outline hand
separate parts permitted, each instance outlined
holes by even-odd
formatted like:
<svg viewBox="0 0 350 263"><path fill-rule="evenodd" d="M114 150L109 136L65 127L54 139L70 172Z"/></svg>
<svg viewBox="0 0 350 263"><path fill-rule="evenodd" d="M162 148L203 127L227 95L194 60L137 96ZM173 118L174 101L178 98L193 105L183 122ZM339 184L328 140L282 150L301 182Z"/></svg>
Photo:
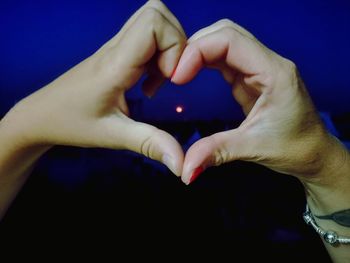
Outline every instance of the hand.
<svg viewBox="0 0 350 263"><path fill-rule="evenodd" d="M232 87L233 95L244 111L246 118L237 129L218 133L200 140L193 145L186 154L182 176L182 180L187 184L193 181L201 171L209 166L217 165L236 160L252 161L266 166L278 172L293 175L306 182L315 180L325 182L326 178L318 175L325 165L323 153L333 145L338 143L326 131L308 94L294 64L265 47L254 36L238 25L228 20L222 20L215 24L199 31L188 40L188 44L183 53L172 81L177 84L183 84L192 80L203 66L215 68L221 71L225 79Z"/></svg>
<svg viewBox="0 0 350 263"><path fill-rule="evenodd" d="M125 99L125 92L131 88L145 72L149 75L143 86L144 92L149 95L154 94L165 79L171 76L176 66L186 44L186 36L180 24L170 11L159 1L154 0L147 3L133 15L118 34L93 55L69 71L47 86L18 103L2 121L2 125L16 135L14 141L21 142L21 146L46 145L68 145L84 147L100 147L116 149L128 149L164 163L177 175L181 175L183 160L183 153L180 145L171 135L150 125L133 121L128 116L128 109Z"/></svg>

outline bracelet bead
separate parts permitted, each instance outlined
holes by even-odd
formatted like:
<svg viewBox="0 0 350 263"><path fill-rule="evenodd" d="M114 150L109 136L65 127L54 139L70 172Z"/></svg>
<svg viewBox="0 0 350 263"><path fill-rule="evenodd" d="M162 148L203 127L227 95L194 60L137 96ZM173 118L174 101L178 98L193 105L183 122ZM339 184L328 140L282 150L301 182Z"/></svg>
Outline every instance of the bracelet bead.
<svg viewBox="0 0 350 263"><path fill-rule="evenodd" d="M303 218L306 224L311 225L314 229L325 241L326 242L332 245L343 244L350 244L350 238L348 237L338 236L337 232L331 231L326 231L319 227L316 222L312 213L307 204L306 205L306 210L303 214Z"/></svg>

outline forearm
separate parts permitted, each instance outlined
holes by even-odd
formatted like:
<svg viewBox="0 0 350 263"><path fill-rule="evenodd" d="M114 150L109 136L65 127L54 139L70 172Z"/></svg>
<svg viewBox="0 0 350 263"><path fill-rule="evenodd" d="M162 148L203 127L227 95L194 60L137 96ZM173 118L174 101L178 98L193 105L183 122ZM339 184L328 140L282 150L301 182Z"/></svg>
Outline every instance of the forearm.
<svg viewBox="0 0 350 263"><path fill-rule="evenodd" d="M324 166L317 178L324 178L321 180L312 182L304 183L308 203L313 214L318 216L329 215L336 212L350 209L350 155L346 148L338 141L333 137L327 146L326 157L324 160ZM325 245L334 262L350 262L350 252L349 245L333 246L325 242ZM317 224L323 229L327 231L334 231L340 236L350 237L350 227L340 225L332 220L319 219L315 217Z"/></svg>
<svg viewBox="0 0 350 263"><path fill-rule="evenodd" d="M19 128L17 128L18 124L15 119L6 117L0 121L0 200L0 220L2 219L10 205L24 184L36 162L50 147L46 146L32 145L28 142L24 135L26 131ZM19 123L22 120L18 120Z"/></svg>

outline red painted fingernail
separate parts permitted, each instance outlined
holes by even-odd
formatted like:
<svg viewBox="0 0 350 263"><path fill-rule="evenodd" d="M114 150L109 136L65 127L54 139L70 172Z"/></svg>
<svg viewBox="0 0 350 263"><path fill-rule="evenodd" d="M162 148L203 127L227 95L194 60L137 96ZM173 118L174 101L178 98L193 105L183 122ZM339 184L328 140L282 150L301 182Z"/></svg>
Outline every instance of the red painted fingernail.
<svg viewBox="0 0 350 263"><path fill-rule="evenodd" d="M193 172L191 177L190 180L189 184L190 184L204 171L203 167L199 166L201 167L196 168Z"/></svg>
<svg viewBox="0 0 350 263"><path fill-rule="evenodd" d="M175 68L170 78L172 80L176 73L177 69L178 68Z"/></svg>

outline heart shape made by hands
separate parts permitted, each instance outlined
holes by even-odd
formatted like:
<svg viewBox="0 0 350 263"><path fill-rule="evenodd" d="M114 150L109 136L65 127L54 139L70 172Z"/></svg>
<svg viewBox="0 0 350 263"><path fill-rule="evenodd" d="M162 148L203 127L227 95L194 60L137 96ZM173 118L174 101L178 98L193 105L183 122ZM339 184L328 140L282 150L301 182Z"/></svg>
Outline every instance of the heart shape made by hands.
<svg viewBox="0 0 350 263"><path fill-rule="evenodd" d="M232 92L235 99L240 105L247 117L238 128L232 130L220 132L201 139L192 145L187 152L185 157L182 175L183 182L189 184L203 171L208 167L236 160L252 161L266 166L278 172L305 175L316 167L302 165L305 159L310 159L310 153L315 147L316 138L322 133L323 128L318 116L304 85L299 76L295 66L292 62L278 55L264 46L250 33L238 25L228 20L222 20L209 27L202 29L190 38L171 79L173 83L181 85L191 81L203 67L218 69L222 74L224 78L232 87Z"/></svg>

